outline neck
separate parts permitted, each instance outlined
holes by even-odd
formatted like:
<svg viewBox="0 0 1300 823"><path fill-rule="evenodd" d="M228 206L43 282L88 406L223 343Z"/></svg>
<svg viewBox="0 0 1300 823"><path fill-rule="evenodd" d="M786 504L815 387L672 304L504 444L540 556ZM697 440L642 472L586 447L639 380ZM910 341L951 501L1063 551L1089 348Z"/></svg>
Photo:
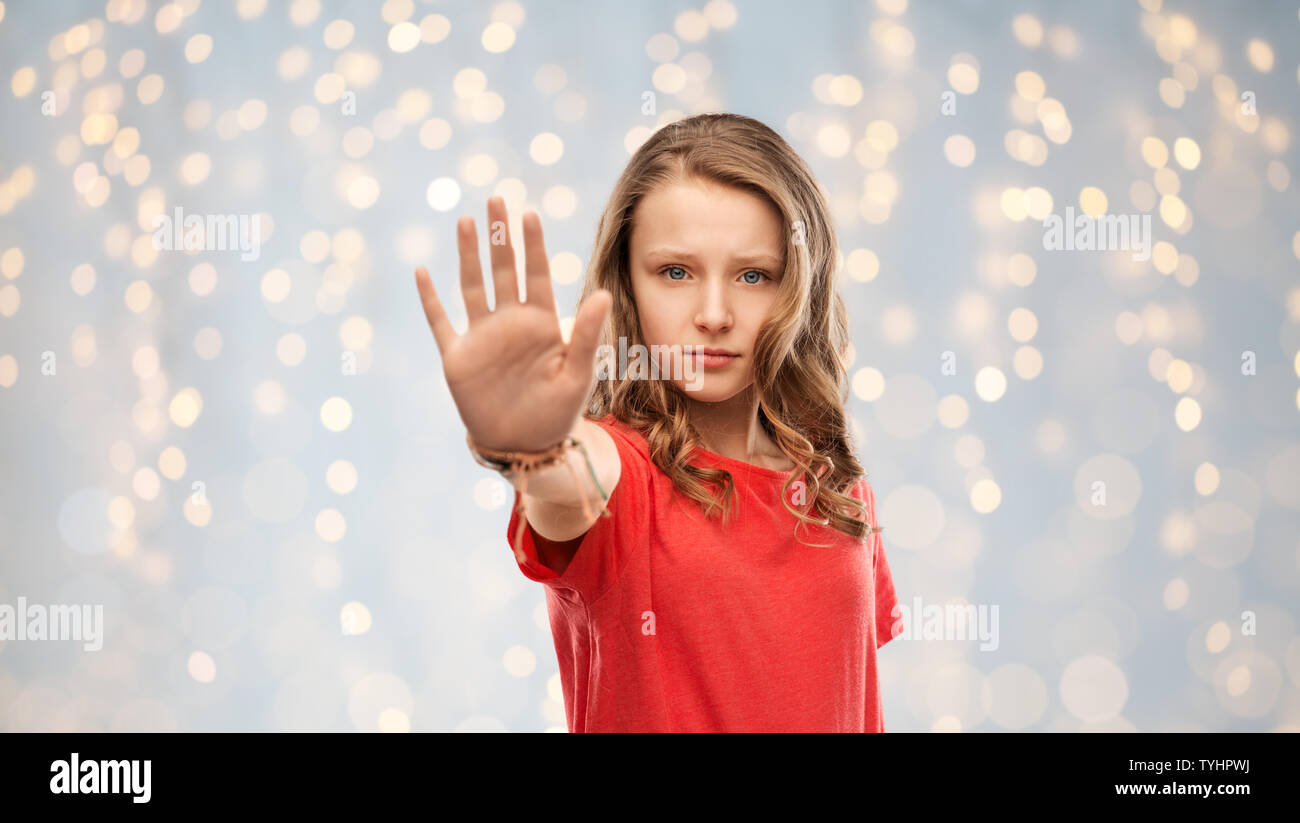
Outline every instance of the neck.
<svg viewBox="0 0 1300 823"><path fill-rule="evenodd" d="M745 462L756 463L760 457L778 457L778 449L759 423L757 396L752 385L733 397L716 403L706 403L688 399L692 423L702 439L704 448L715 453Z"/></svg>

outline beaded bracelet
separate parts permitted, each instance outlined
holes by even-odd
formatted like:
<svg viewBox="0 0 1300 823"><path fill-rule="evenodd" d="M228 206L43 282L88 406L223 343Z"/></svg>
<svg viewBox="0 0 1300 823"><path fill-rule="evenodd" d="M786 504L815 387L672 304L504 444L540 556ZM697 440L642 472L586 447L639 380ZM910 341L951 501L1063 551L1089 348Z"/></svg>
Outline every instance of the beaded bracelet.
<svg viewBox="0 0 1300 823"><path fill-rule="evenodd" d="M571 436L549 449L537 452L492 450L477 446L467 432L467 444L475 461L504 475L520 473L524 476L519 489L519 500L516 510L520 515L519 524L511 546L519 563L527 563L526 557L518 546L526 522L523 516L528 473L549 466L564 458L567 449L575 447L581 451L586 462L591 478L604 503L608 503L608 496L601 487L588 453L582 442ZM595 518L588 503L586 495L582 494L581 498L584 514L589 522L594 522ZM571 463L566 463L576 487L582 493L581 479ZM611 517L610 511L603 507L599 517Z"/></svg>

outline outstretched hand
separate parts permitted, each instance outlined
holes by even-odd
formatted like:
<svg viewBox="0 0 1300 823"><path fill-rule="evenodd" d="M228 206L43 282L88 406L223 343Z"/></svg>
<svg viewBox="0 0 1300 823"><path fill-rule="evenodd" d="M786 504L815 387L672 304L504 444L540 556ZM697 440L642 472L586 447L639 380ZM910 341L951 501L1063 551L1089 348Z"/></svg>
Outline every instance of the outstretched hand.
<svg viewBox="0 0 1300 823"><path fill-rule="evenodd" d="M539 215L530 210L523 214L527 301L520 300L514 252L508 230L505 199L496 196L488 200L488 223L490 235L490 254L496 306L489 310L473 218L462 216L457 224L461 290L469 322L467 333L457 334L445 312L426 268L417 268L415 276L424 311L441 355L445 379L461 418L475 443L489 449L539 451L558 444L575 427L596 380L595 355L612 296L602 288L580 305L568 344L561 335Z"/></svg>

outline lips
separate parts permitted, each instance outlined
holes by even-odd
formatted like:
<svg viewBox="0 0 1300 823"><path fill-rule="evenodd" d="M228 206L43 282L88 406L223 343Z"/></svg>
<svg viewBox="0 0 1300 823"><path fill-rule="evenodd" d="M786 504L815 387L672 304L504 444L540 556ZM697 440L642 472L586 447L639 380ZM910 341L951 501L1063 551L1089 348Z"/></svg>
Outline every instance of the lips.
<svg viewBox="0 0 1300 823"><path fill-rule="evenodd" d="M718 354L706 352L690 352L686 354L691 364L708 369L717 369L726 368L740 356L729 353Z"/></svg>
<svg viewBox="0 0 1300 823"><path fill-rule="evenodd" d="M699 354L717 356L738 357L740 354L724 349L707 347L697 350L693 350L686 352L689 354Z"/></svg>

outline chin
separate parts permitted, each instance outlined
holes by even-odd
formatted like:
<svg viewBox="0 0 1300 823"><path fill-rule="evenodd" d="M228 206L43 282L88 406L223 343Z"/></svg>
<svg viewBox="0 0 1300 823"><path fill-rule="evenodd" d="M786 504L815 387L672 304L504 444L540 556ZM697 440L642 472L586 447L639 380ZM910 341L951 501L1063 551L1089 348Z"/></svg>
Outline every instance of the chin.
<svg viewBox="0 0 1300 823"><path fill-rule="evenodd" d="M689 398L697 402L708 403L718 403L731 399L741 392L744 386L731 381L720 381L716 379L710 379L706 376L702 380L698 379L689 383L685 381L674 381L676 386Z"/></svg>

